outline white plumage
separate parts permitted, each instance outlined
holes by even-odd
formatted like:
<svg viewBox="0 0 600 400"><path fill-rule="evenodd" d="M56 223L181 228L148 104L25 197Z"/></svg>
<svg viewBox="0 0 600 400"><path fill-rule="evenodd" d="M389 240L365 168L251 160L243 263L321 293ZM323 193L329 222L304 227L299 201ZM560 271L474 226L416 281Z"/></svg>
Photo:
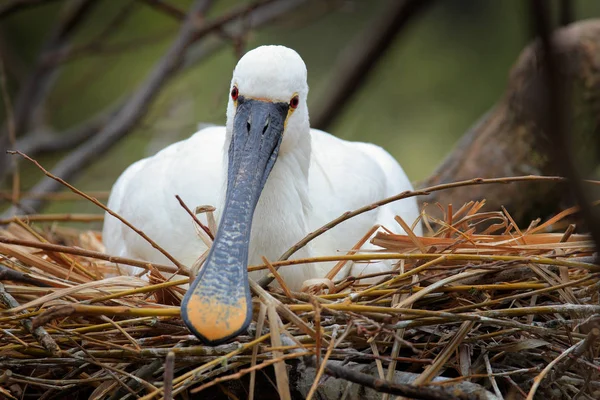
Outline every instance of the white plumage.
<svg viewBox="0 0 600 400"><path fill-rule="evenodd" d="M230 161L228 154L232 139L239 100L285 105L288 109L278 155L262 191L254 212L248 252L248 265L261 264L261 256L275 261L291 246L310 232L346 212L412 188L410 182L399 164L383 148L370 144L344 141L324 132L309 128L309 116L306 103L308 91L305 64L295 51L281 46L262 46L246 54L236 66L231 84L232 96L228 101L226 127L212 127L203 129L186 140L171 145L153 156L134 163L121 176L113 187L108 206L134 224L185 265L190 266L205 252L206 247L198 236L192 220L174 197L178 194L191 209L201 205L215 205L217 221L221 218L224 207ZM347 251L376 223L393 230L401 231L393 216L399 215L411 225L418 215L417 201L412 198L392 203L344 222L318 238L295 254L294 258L334 254ZM135 233L107 214L103 234L108 253L162 263L169 261ZM316 264L282 268L280 272L291 289L298 290L306 279L323 277L333 265ZM369 273L389 268L389 264L383 263L350 265L338 275ZM295 95L298 100L297 109L290 104ZM249 114L247 127L250 132L253 117ZM268 118L263 133L269 122Z"/></svg>

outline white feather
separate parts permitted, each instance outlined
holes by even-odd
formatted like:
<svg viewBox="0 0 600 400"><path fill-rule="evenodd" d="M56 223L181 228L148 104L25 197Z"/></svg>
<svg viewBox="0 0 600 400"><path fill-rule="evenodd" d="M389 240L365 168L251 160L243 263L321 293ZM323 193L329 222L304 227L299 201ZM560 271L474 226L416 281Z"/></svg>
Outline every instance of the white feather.
<svg viewBox="0 0 600 400"><path fill-rule="evenodd" d="M306 81L306 67L296 52L281 46L262 46L246 54L236 66L231 85L238 87L241 96L287 102L295 95L299 96L300 104L288 119L279 155L262 192L254 214L249 251L249 265L262 264L261 256L274 261L290 247L309 233L344 213L412 188L409 180L399 164L384 150L372 144L344 141L324 132L310 128L306 98L309 90ZM232 99L227 106L227 127L211 127L200 130L188 139L169 146L155 155L132 164L121 176L113 187L108 206L144 232L182 263L190 266L206 251L206 246L198 236L192 220L174 197L178 194L191 209L201 205L212 205L216 207L215 215L218 222L223 207L227 173L227 155L235 109ZM402 231L393 218L399 214L409 225L419 216L415 198L392 203L346 221L322 235L294 255L295 258L336 254L347 251L376 223L395 231ZM167 264L167 259L135 233L107 214L103 234L107 250L111 254ZM330 263L280 268L280 273L292 289L297 290L305 280L323 277L332 268ZM349 271L367 273L389 269L390 263L378 263L367 266L362 264L351 270L351 264L337 276L345 276ZM417 226L416 233L421 235L421 228Z"/></svg>

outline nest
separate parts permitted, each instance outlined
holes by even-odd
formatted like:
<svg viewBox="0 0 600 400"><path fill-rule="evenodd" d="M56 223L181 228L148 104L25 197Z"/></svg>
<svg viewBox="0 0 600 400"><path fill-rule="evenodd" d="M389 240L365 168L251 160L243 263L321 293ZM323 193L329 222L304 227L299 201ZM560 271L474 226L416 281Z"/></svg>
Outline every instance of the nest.
<svg viewBox="0 0 600 400"><path fill-rule="evenodd" d="M427 237L395 234L385 229L364 236L382 249L378 252L351 251L347 254L315 258L312 262L338 260L337 269L347 262L371 262L385 258L395 261L395 270L369 277L375 283L365 284L355 276L336 282L327 279L312 281L303 293L290 292L286 286L264 289L254 284L254 320L247 333L217 347L205 346L189 333L179 316L183 280L164 280L158 266L141 263L152 270L150 282L124 274L122 264L130 262L105 255L99 232L56 225L28 223L16 218L0 232L0 298L5 307L0 316L0 396L10 399L37 398L169 398L198 393L205 398L375 398L375 391L364 391L359 385L416 398L551 398L600 398L598 351L600 267L590 237L573 233L573 227L562 221L576 210L568 210L542 224L533 222L525 231L518 228L506 211L481 212L482 202L473 202L454 212L449 208L439 220L423 211ZM300 268L306 260L291 260L250 267L256 269ZM560 233L547 233L562 225Z"/></svg>

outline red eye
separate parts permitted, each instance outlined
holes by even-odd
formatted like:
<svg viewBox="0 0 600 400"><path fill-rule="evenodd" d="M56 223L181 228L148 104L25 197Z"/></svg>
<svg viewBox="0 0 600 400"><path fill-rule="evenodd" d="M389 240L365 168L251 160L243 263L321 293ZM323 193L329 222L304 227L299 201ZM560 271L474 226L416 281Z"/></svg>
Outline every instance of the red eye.
<svg viewBox="0 0 600 400"><path fill-rule="evenodd" d="M231 96L232 100L236 101L238 99L239 93L238 88L234 86L231 91Z"/></svg>
<svg viewBox="0 0 600 400"><path fill-rule="evenodd" d="M292 109L296 109L297 108L299 104L299 100L298 96L294 96L290 101L290 106Z"/></svg>

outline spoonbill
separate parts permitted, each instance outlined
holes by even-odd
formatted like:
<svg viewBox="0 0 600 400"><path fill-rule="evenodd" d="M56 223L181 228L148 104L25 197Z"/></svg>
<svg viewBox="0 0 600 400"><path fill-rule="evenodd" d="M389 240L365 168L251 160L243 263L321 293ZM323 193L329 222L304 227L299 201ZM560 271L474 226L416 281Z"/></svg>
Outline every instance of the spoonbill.
<svg viewBox="0 0 600 400"><path fill-rule="evenodd" d="M235 68L229 91L226 127L206 127L187 139L171 145L155 155L132 164L119 178L113 187L108 206L143 231L183 264L190 266L208 249L197 234L194 222L174 197L178 194L189 206L212 205L216 207L215 216L219 223L215 238L204 264L181 303L182 318L193 333L206 343L217 344L237 335L251 322L252 308L248 279L247 265L262 263L261 256L274 260L310 232L346 212L413 188L401 167L388 152L372 144L345 141L309 126L307 70L303 60L294 50L281 46L261 46L245 54ZM394 217L399 214L410 225L418 216L418 207L414 197L391 203L346 221L322 235L294 255L298 258L332 254L348 250L374 225L397 226ZM107 214L103 231L106 248L111 254L164 263L166 258L130 229ZM332 266L317 263L294 267L280 268L279 272L291 290L297 290L306 279L324 277ZM358 275L392 269L390 264L382 262L371 264L350 264L336 276ZM421 227L414 229L420 235Z"/></svg>

